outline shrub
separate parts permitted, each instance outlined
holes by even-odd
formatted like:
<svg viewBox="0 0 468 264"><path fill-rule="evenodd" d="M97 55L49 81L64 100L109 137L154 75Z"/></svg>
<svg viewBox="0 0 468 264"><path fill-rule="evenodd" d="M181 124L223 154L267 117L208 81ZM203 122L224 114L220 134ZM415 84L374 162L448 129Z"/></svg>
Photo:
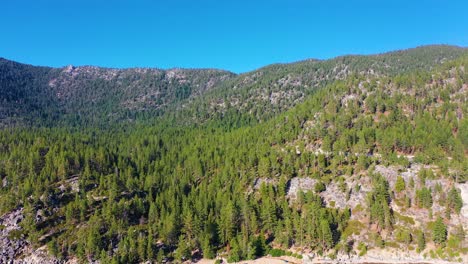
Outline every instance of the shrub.
<svg viewBox="0 0 468 264"><path fill-rule="evenodd" d="M364 256L367 252L367 245L362 242L360 242L357 248L359 251L359 256Z"/></svg>
<svg viewBox="0 0 468 264"><path fill-rule="evenodd" d="M317 182L314 187L314 189L316 193L320 193L326 190L326 187L324 183L322 182Z"/></svg>
<svg viewBox="0 0 468 264"><path fill-rule="evenodd" d="M276 249L271 249L269 252L269 254L273 257L278 257L286 255L286 252L284 250L275 248Z"/></svg>

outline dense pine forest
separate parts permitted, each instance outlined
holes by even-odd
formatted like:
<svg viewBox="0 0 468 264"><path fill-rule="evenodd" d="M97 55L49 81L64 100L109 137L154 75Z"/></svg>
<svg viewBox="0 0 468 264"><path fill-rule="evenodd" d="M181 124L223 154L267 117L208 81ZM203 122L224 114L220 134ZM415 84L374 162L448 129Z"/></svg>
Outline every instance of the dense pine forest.
<svg viewBox="0 0 468 264"><path fill-rule="evenodd" d="M428 46L371 56L346 56L328 60L309 60L291 64L273 65L240 75L220 70L107 69L94 67L49 68L26 65L2 59L0 65L0 229L10 245L22 240L31 251L42 248L59 261L74 259L84 263L95 260L102 263L181 262L193 259L222 257L233 262L265 256L291 255L300 258L308 252L333 259L342 255L365 255L372 250L395 249L416 252L426 257L461 261L468 253L468 242L465 234L468 223L468 212L463 212L462 189L468 180L468 52L466 48L446 46ZM5 219L18 215L18 226L10 227ZM18 260L28 254L19 250L13 257Z"/></svg>

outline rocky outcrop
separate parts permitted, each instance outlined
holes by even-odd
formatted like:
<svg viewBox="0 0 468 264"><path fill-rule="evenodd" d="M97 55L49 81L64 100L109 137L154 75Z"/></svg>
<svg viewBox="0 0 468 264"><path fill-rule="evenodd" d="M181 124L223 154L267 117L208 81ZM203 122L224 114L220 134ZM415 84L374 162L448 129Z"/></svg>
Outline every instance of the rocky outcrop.
<svg viewBox="0 0 468 264"><path fill-rule="evenodd" d="M21 258L13 261L14 264L64 264L69 262L62 261L56 258L49 255L48 254L45 248L43 247L28 253L28 254Z"/></svg>
<svg viewBox="0 0 468 264"><path fill-rule="evenodd" d="M268 185L272 185L276 186L277 184L277 180L272 178L257 178L254 182L254 188L255 190L259 190L263 184Z"/></svg>
<svg viewBox="0 0 468 264"><path fill-rule="evenodd" d="M309 191L313 189L317 181L316 179L308 178L300 178L296 177L291 179L289 184L289 188L287 192L287 197L293 199L297 198L298 191L300 191L300 190L305 192Z"/></svg>
<svg viewBox="0 0 468 264"><path fill-rule="evenodd" d="M24 219L23 210L24 209L20 208L4 215L0 217L0 263L12 263L13 260L23 253L28 244L23 235L21 231L22 227L18 224Z"/></svg>
<svg viewBox="0 0 468 264"><path fill-rule="evenodd" d="M27 240L25 235L22 230L20 223L24 219L23 208L18 208L0 217L0 263L17 264L53 264L66 263L48 254L46 248L44 247L38 249L34 249Z"/></svg>
<svg viewBox="0 0 468 264"><path fill-rule="evenodd" d="M387 264L444 264L467 263L468 260L466 256L462 256L461 261L453 261L437 259L433 259L421 253L417 253L413 251L403 251L399 249L370 249L365 256L349 255L341 253L338 254L334 260L328 257L322 257L312 254L303 254L303 263L312 264L360 264L364 263Z"/></svg>
<svg viewBox="0 0 468 264"><path fill-rule="evenodd" d="M325 192L319 193L325 203L329 206L335 207L341 209L349 208L352 209L358 206L358 205L363 206L366 204L366 197L368 192L372 190L371 182L370 178L363 177L358 179L357 175L346 179L345 184L345 190L341 189L338 183L334 182L330 183L326 188Z"/></svg>
<svg viewBox="0 0 468 264"><path fill-rule="evenodd" d="M468 181L467 183L461 184L457 184L456 187L460 189L463 202L463 206L460 213L461 217L465 219L465 221L463 221L464 227L466 229L468 229Z"/></svg>

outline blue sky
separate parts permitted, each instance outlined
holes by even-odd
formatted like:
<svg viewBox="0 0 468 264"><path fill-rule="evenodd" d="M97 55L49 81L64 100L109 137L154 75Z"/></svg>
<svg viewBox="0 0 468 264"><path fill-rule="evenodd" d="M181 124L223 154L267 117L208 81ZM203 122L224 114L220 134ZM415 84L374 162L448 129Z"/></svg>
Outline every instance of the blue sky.
<svg viewBox="0 0 468 264"><path fill-rule="evenodd" d="M244 72L276 62L290 62L310 58L324 59L346 54L369 54L430 44L448 44L468 47L468 1L431 0L423 1L398 0L388 1L370 1L350 0L344 1L322 0L247 1L193 0L189 1L177 0L154 1L132 0L125 1L83 0L72 1L58 0L4 0L0 5L0 57L36 65L60 66L69 65L93 65L109 67L152 67L221 68L237 72Z"/></svg>

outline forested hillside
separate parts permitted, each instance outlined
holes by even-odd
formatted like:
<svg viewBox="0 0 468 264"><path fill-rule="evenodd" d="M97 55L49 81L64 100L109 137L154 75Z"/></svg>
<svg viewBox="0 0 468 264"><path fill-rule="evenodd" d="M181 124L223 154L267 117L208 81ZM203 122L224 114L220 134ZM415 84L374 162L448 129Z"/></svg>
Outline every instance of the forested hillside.
<svg viewBox="0 0 468 264"><path fill-rule="evenodd" d="M240 116L258 121L263 121L275 116L303 101L319 88L338 80L345 80L349 77L355 76L378 77L386 76L390 77L413 71L425 71L429 70L445 61L454 59L466 53L466 49L450 46L426 46L408 50L392 52L371 56L354 56L350 55L339 57L329 60L309 60L288 64L277 64L265 67L255 71L239 75L220 84L218 88L212 90L202 97L198 98L183 111L176 111L175 114L182 117L193 116L195 120L206 120L208 116L225 117L229 119L236 119Z"/></svg>
<svg viewBox="0 0 468 264"><path fill-rule="evenodd" d="M418 48L370 56L344 56L329 60L309 60L295 63L271 65L252 72L238 75L225 71L212 69L200 70L175 69L163 70L145 68L123 69L112 69L89 66L54 68L31 66L10 61L0 58L0 99L3 103L0 109L0 124L20 124L56 126L109 126L116 122L152 122L154 118L168 112L177 123L186 124L203 123L212 119L218 122L221 118L227 126L239 126L246 122L250 123L267 120L303 101L316 90L337 80L344 80L353 75L374 77L391 76L417 70L429 70L445 61L454 59L465 53L466 49L450 46L426 46Z"/></svg>
<svg viewBox="0 0 468 264"><path fill-rule="evenodd" d="M167 70L138 69L120 70L91 67L70 67L59 69L28 66L4 60L0 62L0 78L2 127L0 136L0 263L42 252L60 262L75 260L86 262L100 259L101 263L180 262L201 257L211 259L219 255L232 262L260 257L265 255L326 256L332 259L394 250L416 256L461 261L468 260L468 244L465 231L468 227L468 207L462 197L468 195L468 53L466 49L447 46L431 46L373 56L347 56L324 61L312 60L289 64L268 66L253 72L238 75L218 70Z"/></svg>
<svg viewBox="0 0 468 264"><path fill-rule="evenodd" d="M210 69L203 70L179 69L163 70L143 68L125 69L113 69L84 66L79 67L69 66L62 68L37 67L0 59L0 101L4 102L0 112L0 123L9 125L16 123L34 125L56 125L79 126L87 125L98 126L115 122L133 121L137 119L150 119L163 113L166 108L185 99L197 97L235 75L226 71Z"/></svg>

